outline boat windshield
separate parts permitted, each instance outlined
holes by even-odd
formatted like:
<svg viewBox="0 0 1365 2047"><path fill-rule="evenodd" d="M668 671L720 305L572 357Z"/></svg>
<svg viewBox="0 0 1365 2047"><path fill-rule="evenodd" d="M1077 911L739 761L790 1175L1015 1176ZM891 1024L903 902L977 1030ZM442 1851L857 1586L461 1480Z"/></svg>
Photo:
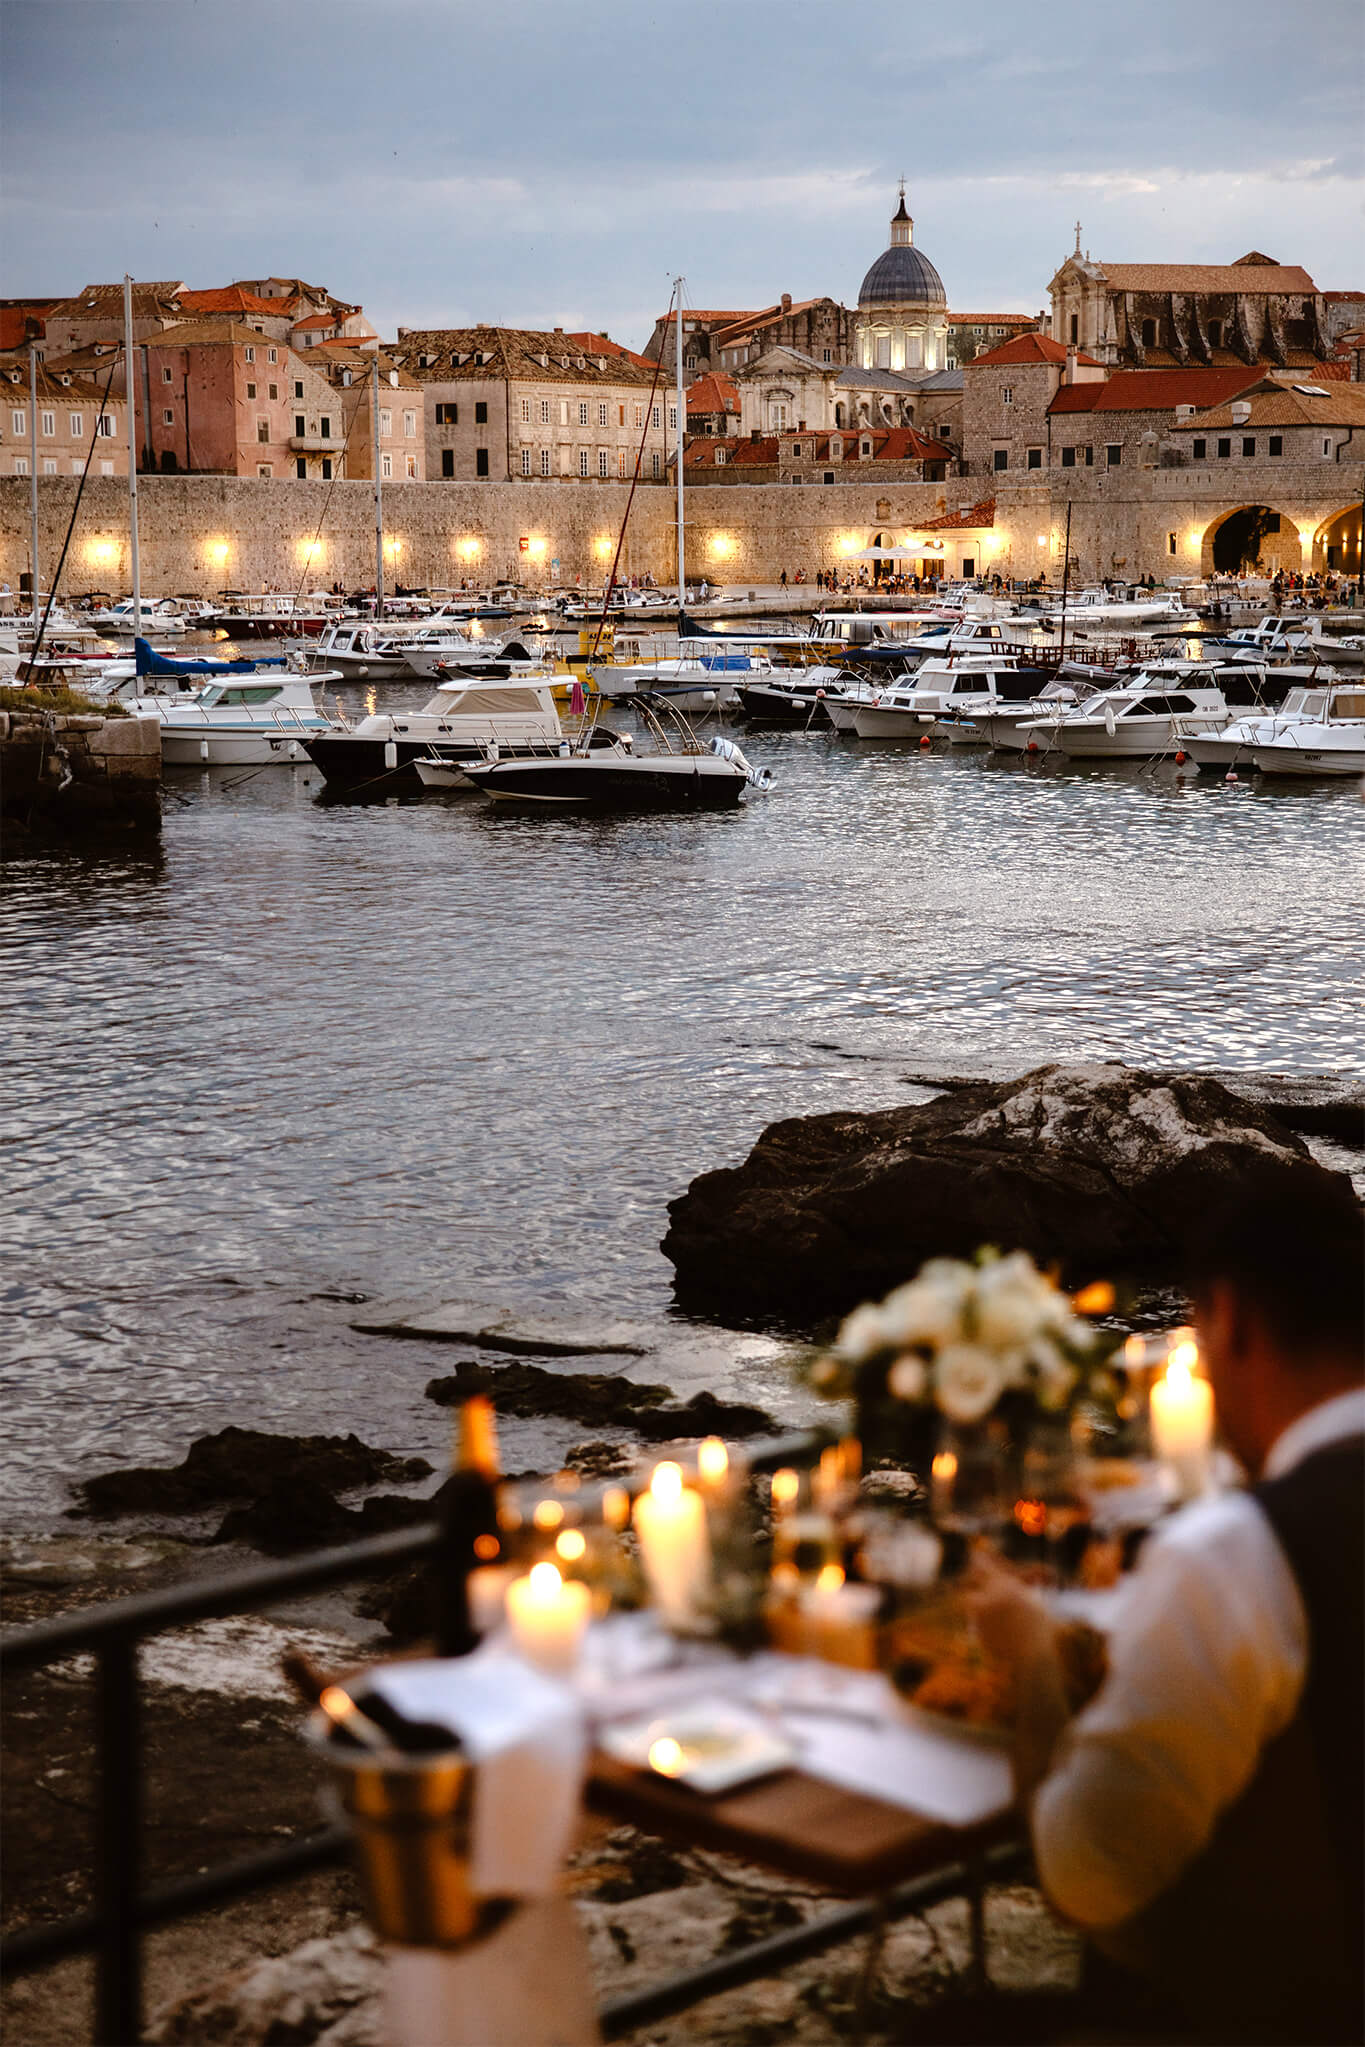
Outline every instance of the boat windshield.
<svg viewBox="0 0 1365 2047"><path fill-rule="evenodd" d="M229 685L211 684L201 694L200 701L207 706L258 706L272 702L282 694L280 685Z"/></svg>

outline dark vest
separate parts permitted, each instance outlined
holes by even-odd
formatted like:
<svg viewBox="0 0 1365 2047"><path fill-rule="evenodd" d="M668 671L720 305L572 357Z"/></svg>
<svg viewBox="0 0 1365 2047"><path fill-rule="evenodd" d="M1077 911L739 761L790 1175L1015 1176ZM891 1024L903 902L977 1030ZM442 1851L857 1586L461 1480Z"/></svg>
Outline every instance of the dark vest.
<svg viewBox="0 0 1365 2047"><path fill-rule="evenodd" d="M1098 1945L1180 2000L1200 2038L1225 2042L1290 2042L1302 2047L1353 2047L1365 2037L1365 1989L1362 1985L1362 1922L1365 1917L1365 1437L1328 1446L1282 1477L1258 1485L1255 1494L1293 1571L1308 1621L1308 1660L1304 1692L1292 1723L1266 1747L1246 1791L1222 1816L1208 1845L1162 1898Z"/></svg>

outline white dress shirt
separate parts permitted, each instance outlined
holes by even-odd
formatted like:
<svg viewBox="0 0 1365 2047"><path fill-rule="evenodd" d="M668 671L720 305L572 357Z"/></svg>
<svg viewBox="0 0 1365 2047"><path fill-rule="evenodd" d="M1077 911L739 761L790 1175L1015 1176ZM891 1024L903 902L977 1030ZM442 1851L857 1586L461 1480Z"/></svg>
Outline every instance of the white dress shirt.
<svg viewBox="0 0 1365 2047"><path fill-rule="evenodd" d="M1293 1572L1260 1506L1249 1493L1233 1492L1201 1500L1173 1515L1146 1544L1109 1650L1109 1674L1094 1701L1070 1724L1032 1808L1033 1837L1039 1874L1050 1898L1073 1922L1096 1929L1118 1926L1170 1887L1211 1838L1217 1820L1249 1784L1264 1746L1287 1727L1297 1708L1307 1672L1307 1621ZM1279 1477L1328 1444L1365 1432L1365 1388L1320 1403L1284 1430L1266 1458L1264 1476Z"/></svg>

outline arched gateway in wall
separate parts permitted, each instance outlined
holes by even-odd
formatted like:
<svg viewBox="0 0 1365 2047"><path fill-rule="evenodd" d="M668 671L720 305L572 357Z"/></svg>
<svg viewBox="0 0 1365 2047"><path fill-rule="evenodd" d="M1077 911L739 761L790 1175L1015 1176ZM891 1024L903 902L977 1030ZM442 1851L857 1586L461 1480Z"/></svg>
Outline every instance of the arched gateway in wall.
<svg viewBox="0 0 1365 2047"><path fill-rule="evenodd" d="M1365 505L1359 499L1324 520L1313 537L1312 566L1318 572L1333 571L1357 579L1362 573L1362 522L1365 518Z"/></svg>
<svg viewBox="0 0 1365 2047"><path fill-rule="evenodd" d="M1272 577L1277 571L1290 575L1306 567L1297 524L1291 515L1260 503L1235 507L1217 515L1204 530L1201 551L1201 570L1204 576L1261 573Z"/></svg>

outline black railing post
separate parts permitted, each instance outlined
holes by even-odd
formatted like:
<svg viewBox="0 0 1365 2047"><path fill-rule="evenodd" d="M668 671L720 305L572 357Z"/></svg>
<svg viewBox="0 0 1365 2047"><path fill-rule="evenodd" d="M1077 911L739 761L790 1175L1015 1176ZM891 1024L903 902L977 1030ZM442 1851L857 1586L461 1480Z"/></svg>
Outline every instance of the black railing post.
<svg viewBox="0 0 1365 2047"><path fill-rule="evenodd" d="M95 1702L98 1770L96 1852L96 1903L100 1926L96 1971L96 2047L134 2047L141 2038L141 1969L139 1907L141 1883L141 1740L137 1637L120 1633L101 1645L98 1653Z"/></svg>

